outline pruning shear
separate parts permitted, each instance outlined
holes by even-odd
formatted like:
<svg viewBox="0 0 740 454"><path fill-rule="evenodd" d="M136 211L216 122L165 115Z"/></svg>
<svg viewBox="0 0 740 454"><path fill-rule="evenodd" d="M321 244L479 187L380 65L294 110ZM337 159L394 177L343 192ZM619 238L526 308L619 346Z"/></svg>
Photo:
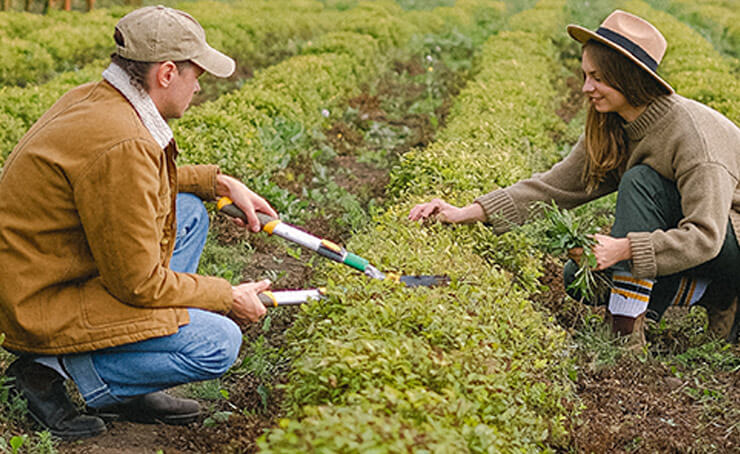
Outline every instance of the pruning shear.
<svg viewBox="0 0 740 454"><path fill-rule="evenodd" d="M263 230L271 235L276 235L311 250L329 259L346 265L362 272L373 279L386 280L402 283L409 287L431 287L439 285L447 285L450 281L449 277L436 275L401 275L397 273L386 273L382 272L370 264L368 260L361 257L330 241L319 238L298 228L258 211L257 215ZM246 214L227 197L222 197L218 202L218 210L230 216L239 218L246 222Z"/></svg>

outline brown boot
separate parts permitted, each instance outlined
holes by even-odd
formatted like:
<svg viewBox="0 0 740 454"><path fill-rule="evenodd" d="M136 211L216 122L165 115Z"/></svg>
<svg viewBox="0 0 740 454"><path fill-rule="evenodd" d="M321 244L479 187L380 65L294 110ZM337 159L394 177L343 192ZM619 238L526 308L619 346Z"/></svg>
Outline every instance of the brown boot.
<svg viewBox="0 0 740 454"><path fill-rule="evenodd" d="M645 313L641 314L635 318L621 315L617 315L611 314L607 309L605 321L610 328L612 334L616 337L629 337L626 341L625 346L628 350L636 352L641 351L647 344L645 336Z"/></svg>
<svg viewBox="0 0 740 454"><path fill-rule="evenodd" d="M696 304L705 308L707 312L708 324L708 331L713 338L722 339L733 344L737 342L738 326L740 323L740 311L738 311L738 298L733 288L723 282L713 282L707 289L705 293L702 297Z"/></svg>
<svg viewBox="0 0 740 454"><path fill-rule="evenodd" d="M730 343L737 343L738 339L738 325L740 325L740 311L738 311L738 298L737 295L726 309L721 310L714 306L707 307L707 311L709 330L710 335L714 338L718 339L722 339Z"/></svg>

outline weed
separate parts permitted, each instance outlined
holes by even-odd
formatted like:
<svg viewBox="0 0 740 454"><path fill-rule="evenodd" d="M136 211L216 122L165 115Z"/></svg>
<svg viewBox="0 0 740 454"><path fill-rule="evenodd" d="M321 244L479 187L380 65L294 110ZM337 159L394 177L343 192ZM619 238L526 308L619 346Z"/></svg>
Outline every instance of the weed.
<svg viewBox="0 0 740 454"><path fill-rule="evenodd" d="M593 301L604 288L610 285L609 281L602 274L597 274L594 270L597 264L595 255L593 254L592 247L595 243L592 235L596 232L596 228L575 216L568 210L560 209L553 201L550 205L541 201L540 206L548 223L545 233L544 244L545 249L554 254L559 255L569 253L575 249L581 249L582 253L579 262L579 268L575 275L575 279L568 288L579 294L586 300Z"/></svg>

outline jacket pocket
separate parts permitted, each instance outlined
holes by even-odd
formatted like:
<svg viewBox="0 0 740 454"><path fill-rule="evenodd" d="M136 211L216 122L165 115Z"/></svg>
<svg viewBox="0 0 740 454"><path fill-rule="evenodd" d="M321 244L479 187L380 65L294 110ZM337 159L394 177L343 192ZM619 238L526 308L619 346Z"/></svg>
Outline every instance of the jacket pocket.
<svg viewBox="0 0 740 454"><path fill-rule="evenodd" d="M102 280L99 276L79 285L79 298L85 323L88 328L98 329L129 325L135 322L151 319L153 314L153 309L132 306L121 302L108 292L102 285Z"/></svg>

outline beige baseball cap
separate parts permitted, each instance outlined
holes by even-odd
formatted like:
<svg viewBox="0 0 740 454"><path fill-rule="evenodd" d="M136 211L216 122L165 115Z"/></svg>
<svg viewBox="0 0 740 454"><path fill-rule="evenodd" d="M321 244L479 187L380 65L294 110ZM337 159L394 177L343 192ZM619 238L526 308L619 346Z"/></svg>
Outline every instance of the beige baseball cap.
<svg viewBox="0 0 740 454"><path fill-rule="evenodd" d="M235 71L235 63L233 59L214 49L206 41L205 32L201 25L190 15L182 11L159 5L144 7L133 11L122 18L115 27L123 40L123 45L117 45L117 54L130 60L145 62L180 61L190 60L208 72L218 77L229 77Z"/></svg>

